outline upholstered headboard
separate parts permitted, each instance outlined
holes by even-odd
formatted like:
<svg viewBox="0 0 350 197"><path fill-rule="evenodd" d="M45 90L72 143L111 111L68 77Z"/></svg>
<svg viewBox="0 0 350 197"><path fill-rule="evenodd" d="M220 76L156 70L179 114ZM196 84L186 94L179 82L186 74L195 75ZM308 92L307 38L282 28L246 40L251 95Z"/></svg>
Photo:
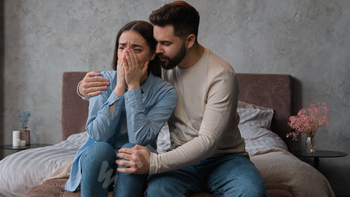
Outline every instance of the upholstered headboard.
<svg viewBox="0 0 350 197"><path fill-rule="evenodd" d="M286 143L289 147L290 141L286 138L286 134L291 131L287 124L289 116L292 115L293 81L291 75L277 74L259 74L237 73L237 77L240 91L239 100L258 105L274 109L274 116L271 127L272 131L278 134ZM76 90L77 84L81 81L87 72L64 72L62 79L62 105L61 124L62 140L65 140L69 136L75 133L84 132L88 113L88 101L83 100L77 95Z"/></svg>
<svg viewBox="0 0 350 197"><path fill-rule="evenodd" d="M66 139L71 135L75 133L85 132L85 126L88 114L88 107L89 103L81 98L81 97L77 95L77 90L76 92L77 85L85 76L86 72L64 72L62 76L62 100L61 123L61 139L62 141Z"/></svg>
<svg viewBox="0 0 350 197"><path fill-rule="evenodd" d="M238 80L240 93L239 94L239 100L243 101L257 105L266 107L274 109L274 115L271 126L271 130L280 136L284 141L289 148L291 140L286 138L286 134L290 132L291 130L287 123L289 118L292 114L293 106L293 80L290 75L282 74L259 74L237 73L237 78Z"/></svg>

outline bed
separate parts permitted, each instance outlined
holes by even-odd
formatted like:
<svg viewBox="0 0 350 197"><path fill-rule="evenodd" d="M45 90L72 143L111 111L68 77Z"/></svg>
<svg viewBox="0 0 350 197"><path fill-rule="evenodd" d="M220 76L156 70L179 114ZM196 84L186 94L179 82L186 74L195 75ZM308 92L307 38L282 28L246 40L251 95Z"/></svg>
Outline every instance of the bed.
<svg viewBox="0 0 350 197"><path fill-rule="evenodd" d="M263 175L269 193L271 197L284 196L315 196L322 197L335 196L326 178L310 165L300 160L288 152L289 140L285 136L290 130L287 124L289 116L292 115L293 103L293 79L290 75L276 74L259 74L237 73L240 91L237 111L240 115L240 122L239 127L246 143L246 148L252 161ZM76 93L76 84L85 76L86 72L64 72L62 76L62 104L61 125L62 141L52 146L25 150L8 156L0 161L0 196L9 197L28 196L80 196L80 194L64 191L64 184L69 174L69 167L77 150L87 137L85 130L85 124L88 112L88 102L81 99ZM169 134L165 124L159 135L157 144L159 152L164 152L169 144ZM192 196L215 196L209 194L201 193Z"/></svg>

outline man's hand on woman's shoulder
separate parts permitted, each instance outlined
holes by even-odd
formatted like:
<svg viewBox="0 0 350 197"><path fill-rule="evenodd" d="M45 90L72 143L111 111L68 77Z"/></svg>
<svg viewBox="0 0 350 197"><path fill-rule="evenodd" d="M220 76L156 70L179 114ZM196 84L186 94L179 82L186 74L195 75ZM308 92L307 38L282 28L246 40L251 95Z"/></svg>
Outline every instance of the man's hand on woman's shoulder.
<svg viewBox="0 0 350 197"><path fill-rule="evenodd" d="M102 74L96 71L90 71L92 72L88 72L83 79L78 85L78 94L83 97L88 98L101 94L101 91L106 90L108 85L109 85L108 79L97 77L94 76L99 76Z"/></svg>

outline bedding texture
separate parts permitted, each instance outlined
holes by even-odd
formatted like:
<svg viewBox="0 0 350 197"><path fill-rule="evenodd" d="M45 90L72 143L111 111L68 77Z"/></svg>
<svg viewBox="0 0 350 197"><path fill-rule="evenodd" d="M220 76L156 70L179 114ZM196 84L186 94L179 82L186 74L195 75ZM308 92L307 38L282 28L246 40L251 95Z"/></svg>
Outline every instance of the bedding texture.
<svg viewBox="0 0 350 197"><path fill-rule="evenodd" d="M40 184L46 180L50 180L54 178L68 178L70 171L70 167L76 153L79 148L85 141L88 135L86 131L82 133L74 134L68 137L67 140L61 142L55 145L39 148L29 149L10 155L2 160L0 162L0 196L7 197L22 197L30 188ZM167 124L165 124L162 129L158 137L157 144L157 151L164 152L170 147L170 137Z"/></svg>
<svg viewBox="0 0 350 197"><path fill-rule="evenodd" d="M268 149L268 150L256 152L255 154L251 155L251 160L261 173L263 177L265 182L281 183L289 186L291 192L294 197L307 197L311 196L324 197L336 197L327 179L319 172L313 167L307 163L303 162L287 151L280 149Z"/></svg>
<svg viewBox="0 0 350 197"><path fill-rule="evenodd" d="M25 193L28 190L32 187L39 184L49 175L59 167L73 160L77 150L85 140L87 136L86 132L79 134L71 135L68 139L55 145L46 147L29 149L12 154L0 161L0 196L7 197L22 197Z"/></svg>

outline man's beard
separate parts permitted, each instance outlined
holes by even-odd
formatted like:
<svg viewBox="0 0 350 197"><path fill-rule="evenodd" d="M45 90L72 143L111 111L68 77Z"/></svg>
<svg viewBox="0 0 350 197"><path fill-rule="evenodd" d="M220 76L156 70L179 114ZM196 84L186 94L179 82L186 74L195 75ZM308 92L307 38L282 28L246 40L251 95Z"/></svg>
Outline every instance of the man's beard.
<svg viewBox="0 0 350 197"><path fill-rule="evenodd" d="M167 59L167 61L160 61L160 65L165 69L167 70L172 69L178 65L183 59L185 56L187 52L187 51L184 44L181 48L180 50L175 56L175 57L171 59L167 56L161 55L163 54L158 54L159 57Z"/></svg>

